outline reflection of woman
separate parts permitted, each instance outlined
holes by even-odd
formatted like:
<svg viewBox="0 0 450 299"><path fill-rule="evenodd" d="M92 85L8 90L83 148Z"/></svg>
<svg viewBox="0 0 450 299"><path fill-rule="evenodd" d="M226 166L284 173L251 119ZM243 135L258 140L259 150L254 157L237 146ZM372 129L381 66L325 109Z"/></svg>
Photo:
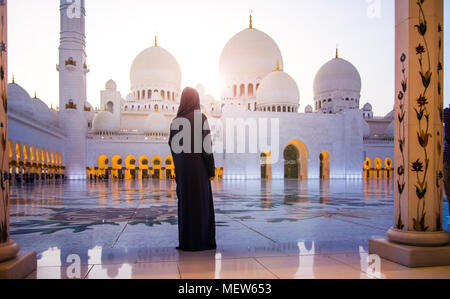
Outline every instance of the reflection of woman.
<svg viewBox="0 0 450 299"><path fill-rule="evenodd" d="M182 93L180 105L177 116L174 121L175 122L186 120L190 123L190 149L190 153L183 149L184 138L177 142L174 137L183 134L183 125L179 128L174 127L171 131L169 142L174 160L175 168L175 178L177 185L179 228L179 245L178 249L186 251L199 251L216 249L215 232L215 221L213 200L210 180L215 177L215 168L214 157L211 150L210 132L206 125L200 128L202 134L194 134L195 127L194 123L195 115L201 116L203 125L207 122L206 116L201 114L200 107L199 95L197 91L191 88L186 88ZM202 150L195 151L195 136L202 137Z"/></svg>

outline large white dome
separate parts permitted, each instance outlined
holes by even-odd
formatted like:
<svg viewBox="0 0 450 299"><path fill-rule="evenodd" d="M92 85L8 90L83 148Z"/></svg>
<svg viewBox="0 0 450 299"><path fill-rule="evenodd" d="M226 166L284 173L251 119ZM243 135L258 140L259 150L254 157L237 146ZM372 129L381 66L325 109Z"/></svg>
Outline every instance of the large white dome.
<svg viewBox="0 0 450 299"><path fill-rule="evenodd" d="M286 73L282 71L273 71L268 75L264 78L257 92L256 96L257 104L260 105L270 105L274 104L289 105L293 105L298 107L300 94L299 89L294 79Z"/></svg>
<svg viewBox="0 0 450 299"><path fill-rule="evenodd" d="M237 34L228 41L223 50L220 59L220 74L225 81L244 79L261 79L274 70L278 60L282 69L283 67L283 60L281 52L278 46L270 36L259 30L249 28Z"/></svg>
<svg viewBox="0 0 450 299"><path fill-rule="evenodd" d="M162 88L174 90L179 90L181 86L181 82L182 78L181 74L181 70L177 61L168 51L158 46L154 46L146 49L139 54L135 59L131 67L130 77L131 83L131 87L132 91L143 88Z"/></svg>
<svg viewBox="0 0 450 299"><path fill-rule="evenodd" d="M359 94L361 91L361 78L359 73L355 66L346 60L339 58L335 58L325 64L318 72L314 81L314 92L316 97L326 93L328 94L337 91L345 91L354 92Z"/></svg>
<svg viewBox="0 0 450 299"><path fill-rule="evenodd" d="M159 113L151 113L146 119L144 123L144 133L149 134L155 133L164 134L168 134L170 130L170 124L168 119L163 115Z"/></svg>
<svg viewBox="0 0 450 299"><path fill-rule="evenodd" d="M107 111L103 111L98 114L97 114L93 120L93 124L92 125L95 133L112 133L117 132L119 131L119 127L116 123L113 114Z"/></svg>
<svg viewBox="0 0 450 299"><path fill-rule="evenodd" d="M20 86L20 85L13 83L9 84L8 85L8 103L9 109L16 112L29 114L27 113L32 113L33 108L32 105L31 98L25 89Z"/></svg>

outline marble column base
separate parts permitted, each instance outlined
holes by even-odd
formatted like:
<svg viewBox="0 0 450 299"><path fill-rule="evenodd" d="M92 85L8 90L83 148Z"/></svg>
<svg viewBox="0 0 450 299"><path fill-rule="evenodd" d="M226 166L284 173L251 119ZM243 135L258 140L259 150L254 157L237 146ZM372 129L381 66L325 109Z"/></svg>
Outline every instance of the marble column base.
<svg viewBox="0 0 450 299"><path fill-rule="evenodd" d="M390 241L401 244L413 246L443 246L449 244L449 235L446 231L436 232L423 232L403 231L392 228L387 232L387 236Z"/></svg>
<svg viewBox="0 0 450 299"><path fill-rule="evenodd" d="M444 266L450 266L450 243L449 245L437 247L411 246L395 243L387 239L369 239L369 254L375 254L385 259L410 268Z"/></svg>
<svg viewBox="0 0 450 299"><path fill-rule="evenodd" d="M18 254L15 258L5 262L0 263L0 279L23 279L35 271L37 267L37 263L36 252L32 252L28 253L22 253Z"/></svg>
<svg viewBox="0 0 450 299"><path fill-rule="evenodd" d="M14 258L19 251L20 249L18 245L18 244L11 240L8 241L8 242L0 244L0 262L8 260Z"/></svg>

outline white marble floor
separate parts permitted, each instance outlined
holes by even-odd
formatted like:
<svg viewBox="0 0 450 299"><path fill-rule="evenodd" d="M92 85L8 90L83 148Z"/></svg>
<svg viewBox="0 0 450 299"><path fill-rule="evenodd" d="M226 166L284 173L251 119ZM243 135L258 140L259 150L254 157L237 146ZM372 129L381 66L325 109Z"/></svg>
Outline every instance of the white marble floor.
<svg viewBox="0 0 450 299"><path fill-rule="evenodd" d="M450 278L450 267L422 269L409 269L367 254L368 238L384 236L393 221L393 183L387 180L359 181L307 181L226 181L214 183L214 190L218 249L213 252L191 253L178 252L175 248L178 244L177 217L175 187L173 181L133 181L102 183L73 182L60 185L11 186L11 235L24 251L34 250L38 252L38 270L29 278L273 278ZM444 208L448 217L448 203Z"/></svg>

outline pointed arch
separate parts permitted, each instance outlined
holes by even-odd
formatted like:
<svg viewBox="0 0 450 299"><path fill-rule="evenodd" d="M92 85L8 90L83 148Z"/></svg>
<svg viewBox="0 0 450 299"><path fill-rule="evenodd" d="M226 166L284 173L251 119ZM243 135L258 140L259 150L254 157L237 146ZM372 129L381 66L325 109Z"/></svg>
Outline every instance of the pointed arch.
<svg viewBox="0 0 450 299"><path fill-rule="evenodd" d="M36 147L35 152L36 162L37 164L41 164L42 163L40 149L39 147Z"/></svg>
<svg viewBox="0 0 450 299"><path fill-rule="evenodd" d="M125 162L126 168L125 175L125 179L129 180L132 179L136 179L136 159L134 156L130 155L126 157Z"/></svg>
<svg viewBox="0 0 450 299"><path fill-rule="evenodd" d="M15 150L16 160L17 162L21 162L22 160L22 150L21 150L22 148L20 142L17 142L15 146Z"/></svg>
<svg viewBox="0 0 450 299"><path fill-rule="evenodd" d="M24 163L29 162L29 149L27 144L24 144L22 148L22 155L23 153L22 159Z"/></svg>
<svg viewBox="0 0 450 299"><path fill-rule="evenodd" d="M392 159L388 157L388 158L385 159L384 164L385 179L389 179L393 178L393 164Z"/></svg>
<svg viewBox="0 0 450 299"><path fill-rule="evenodd" d="M254 85L250 83L248 86L248 96L252 97L253 95L254 97Z"/></svg>
<svg viewBox="0 0 450 299"><path fill-rule="evenodd" d="M162 177L162 158L159 156L154 156L152 159L152 168L153 172L152 175L153 179L159 179L159 181Z"/></svg>
<svg viewBox="0 0 450 299"><path fill-rule="evenodd" d="M173 179L175 176L175 170L173 158L172 156L167 156L165 159L165 172L166 170L165 178L168 179Z"/></svg>
<svg viewBox="0 0 450 299"><path fill-rule="evenodd" d="M374 178L378 179L382 178L382 162L381 158L377 157L374 161Z"/></svg>
<svg viewBox="0 0 450 299"><path fill-rule="evenodd" d="M150 170L149 166L150 160L147 155L144 155L139 158L139 179L149 179L150 175L149 169Z"/></svg>
<svg viewBox="0 0 450 299"><path fill-rule="evenodd" d="M51 164L50 151L48 150L46 150L46 155L45 153L46 157L46 163L49 167Z"/></svg>
<svg viewBox="0 0 450 299"><path fill-rule="evenodd" d="M41 163L45 165L46 163L47 165L46 155L46 151L45 149L41 149Z"/></svg>
<svg viewBox="0 0 450 299"><path fill-rule="evenodd" d="M305 144L298 139L294 139L287 144L284 151L285 177L287 179L308 179L308 161L309 153L307 148Z"/></svg>
<svg viewBox="0 0 450 299"><path fill-rule="evenodd" d="M12 162L14 159L14 149L13 142L10 140L8 140L8 158L9 162Z"/></svg>
<svg viewBox="0 0 450 299"><path fill-rule="evenodd" d="M245 84L241 84L240 87L240 95L241 97L245 96Z"/></svg>
<svg viewBox="0 0 450 299"><path fill-rule="evenodd" d="M30 163L33 163L31 164L35 163L36 159L35 158L35 148L32 144L32 146L30 146L29 151L29 159Z"/></svg>
<svg viewBox="0 0 450 299"><path fill-rule="evenodd" d="M366 179L371 179L371 178L372 160L368 157L367 156L364 162L364 171L363 178Z"/></svg>
<svg viewBox="0 0 450 299"><path fill-rule="evenodd" d="M97 162L98 160L98 165L99 169L104 169L108 168L109 160L107 156L106 155L102 155L98 157Z"/></svg>
<svg viewBox="0 0 450 299"><path fill-rule="evenodd" d="M97 160L98 166L98 175L99 179L108 179L109 175L109 160L107 156L105 155L100 155Z"/></svg>
<svg viewBox="0 0 450 299"><path fill-rule="evenodd" d="M113 178L117 179L121 179L123 178L123 174L122 169L123 169L122 165L123 161L122 157L119 155L114 155L112 159L112 166Z"/></svg>
<svg viewBox="0 0 450 299"><path fill-rule="evenodd" d="M325 180L331 179L330 178L330 156L328 152L324 151L322 151L319 158L320 158L320 179Z"/></svg>
<svg viewBox="0 0 450 299"><path fill-rule="evenodd" d="M268 151L263 151L260 156L261 170L261 179L264 180L270 180L272 177L272 172L271 170L272 166L271 157L271 153Z"/></svg>

